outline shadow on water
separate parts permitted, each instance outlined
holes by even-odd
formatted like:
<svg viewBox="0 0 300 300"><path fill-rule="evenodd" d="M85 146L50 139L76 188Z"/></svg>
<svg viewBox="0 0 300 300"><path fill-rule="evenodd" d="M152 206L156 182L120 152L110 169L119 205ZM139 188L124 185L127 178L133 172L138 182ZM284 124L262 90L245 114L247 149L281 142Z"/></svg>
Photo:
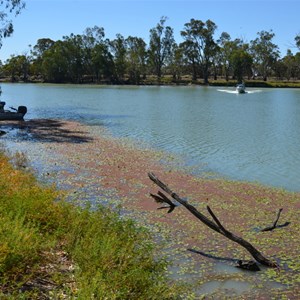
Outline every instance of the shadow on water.
<svg viewBox="0 0 300 300"><path fill-rule="evenodd" d="M64 127L65 122L64 121L49 119L33 119L26 121L1 121L0 126L1 132L7 133L2 135L1 139L14 139L18 140L36 142L59 143L87 143L92 141L93 139L83 132L75 129L68 129Z"/></svg>
<svg viewBox="0 0 300 300"><path fill-rule="evenodd" d="M193 253L195 253L203 256L206 257L216 260L224 262L239 263L240 261L244 262L248 262L238 259L231 258L225 257L221 257L210 254L197 250L189 248L187 250Z"/></svg>

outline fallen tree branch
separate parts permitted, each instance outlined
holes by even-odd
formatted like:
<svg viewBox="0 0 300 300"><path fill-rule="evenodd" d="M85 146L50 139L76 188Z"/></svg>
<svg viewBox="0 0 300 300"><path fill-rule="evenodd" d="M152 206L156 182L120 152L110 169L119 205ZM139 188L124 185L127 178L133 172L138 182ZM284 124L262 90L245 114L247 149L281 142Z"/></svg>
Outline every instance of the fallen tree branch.
<svg viewBox="0 0 300 300"><path fill-rule="evenodd" d="M263 229L261 229L261 232L270 231L274 230L275 228L279 228L287 226L291 223L289 222L285 222L285 223L281 225L277 225L279 219L282 211L283 209L284 208L280 208L277 214L277 216L272 226L269 226Z"/></svg>
<svg viewBox="0 0 300 300"><path fill-rule="evenodd" d="M264 256L251 244L247 241L241 238L230 232L226 229L224 227L209 207L207 208L214 221L212 221L204 215L198 211L195 207L191 205L186 201L181 198L174 192L165 184L161 181L152 173L148 173L149 178L164 191L193 214L197 218L203 223L215 231L221 234L231 240L237 243L246 249L252 256L256 261L266 266L271 267L279 267L275 262L268 259ZM159 192L159 196L151 194L153 198L159 197L160 201L168 203L174 209L177 205L171 201L167 196L160 196L164 193Z"/></svg>
<svg viewBox="0 0 300 300"><path fill-rule="evenodd" d="M163 193L159 191L158 194L159 195L155 195L150 193L151 197L153 197L156 202L159 203L166 203L170 205L168 206L159 207L158 209L164 209L169 208L168 213L171 213L174 209L176 206L173 202L166 197Z"/></svg>
<svg viewBox="0 0 300 300"><path fill-rule="evenodd" d="M223 234L227 234L230 233L226 230L218 219L210 208L211 207L207 206L207 209L210 214L220 229L222 230Z"/></svg>

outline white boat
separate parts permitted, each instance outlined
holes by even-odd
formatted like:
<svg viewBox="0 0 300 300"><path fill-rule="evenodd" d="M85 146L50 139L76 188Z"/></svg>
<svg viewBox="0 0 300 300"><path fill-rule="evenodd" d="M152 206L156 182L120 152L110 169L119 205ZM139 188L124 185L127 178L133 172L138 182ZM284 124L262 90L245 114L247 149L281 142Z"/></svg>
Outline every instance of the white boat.
<svg viewBox="0 0 300 300"><path fill-rule="evenodd" d="M19 106L18 109L16 109L12 107L9 107L14 111L8 110L4 110L4 107L6 103L2 101L0 101L0 121L7 120L23 120L24 117L27 112L27 107L25 106Z"/></svg>
<svg viewBox="0 0 300 300"><path fill-rule="evenodd" d="M241 83L242 84L238 84L236 87L236 91L241 94L246 93L245 89L246 90L245 84Z"/></svg>

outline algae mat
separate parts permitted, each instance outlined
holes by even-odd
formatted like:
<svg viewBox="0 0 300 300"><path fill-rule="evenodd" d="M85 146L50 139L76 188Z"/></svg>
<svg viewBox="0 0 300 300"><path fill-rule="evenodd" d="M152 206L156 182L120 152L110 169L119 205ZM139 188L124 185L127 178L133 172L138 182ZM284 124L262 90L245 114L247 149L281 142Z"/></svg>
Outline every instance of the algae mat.
<svg viewBox="0 0 300 300"><path fill-rule="evenodd" d="M104 204L120 211L121 216L134 218L140 224L147 227L152 231L157 242L162 245L159 255L165 255L172 263L168 271L171 279L191 284L191 291L185 298L225 299L300 299L299 222L300 194L243 182L236 182L223 179L212 179L193 176L191 170L183 168L179 158L152 149L125 139L114 139L104 128L85 126L79 123L54 120L36 120L27 122L21 129L17 125L2 139L8 148L24 152L40 178L46 182L54 182L62 189L68 191L69 199L83 205L88 201L91 205ZM236 259L252 259L244 249L206 227L182 207L178 207L170 215L164 209L156 210L159 206L148 194L157 192L158 188L148 178L147 172L153 172L176 193L209 217L205 206L210 206L226 228L250 242L267 257L276 260L280 266L280 269L264 268L259 272L251 273L234 268ZM262 232L258 230L272 224L279 208L284 208L279 223L290 222L290 225L270 232ZM192 248L195 252L186 251Z"/></svg>

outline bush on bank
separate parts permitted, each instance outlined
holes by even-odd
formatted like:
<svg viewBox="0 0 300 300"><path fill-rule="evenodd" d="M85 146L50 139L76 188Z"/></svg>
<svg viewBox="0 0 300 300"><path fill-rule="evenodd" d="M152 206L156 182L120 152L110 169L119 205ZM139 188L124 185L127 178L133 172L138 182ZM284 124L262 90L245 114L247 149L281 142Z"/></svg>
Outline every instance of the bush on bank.
<svg viewBox="0 0 300 300"><path fill-rule="evenodd" d="M147 230L138 227L133 221L121 219L118 214L102 207L92 210L75 206L63 200L63 195L53 187L46 187L39 184L33 174L25 168L18 157L12 158L0 150L0 299L55 299L59 298L76 299L178 299L179 288L169 282L165 272L167 264L164 259L155 259L155 247Z"/></svg>

